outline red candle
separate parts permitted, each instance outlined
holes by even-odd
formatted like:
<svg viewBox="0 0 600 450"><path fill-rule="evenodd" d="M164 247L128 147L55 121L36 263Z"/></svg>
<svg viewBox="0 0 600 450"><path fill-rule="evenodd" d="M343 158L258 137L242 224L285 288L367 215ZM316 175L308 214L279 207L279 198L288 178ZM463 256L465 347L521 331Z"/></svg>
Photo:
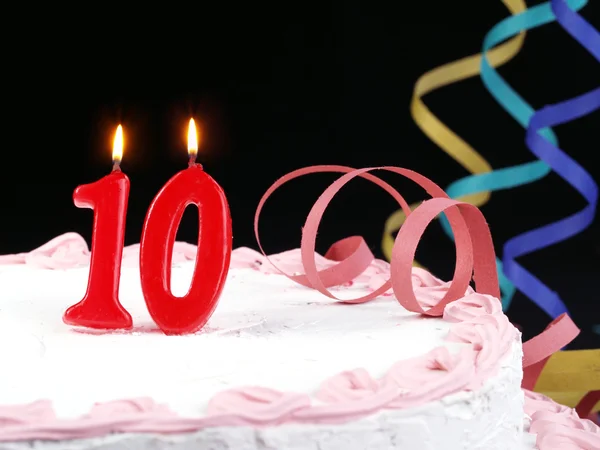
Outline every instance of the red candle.
<svg viewBox="0 0 600 450"><path fill-rule="evenodd" d="M113 169L110 174L93 183L80 186L75 189L73 196L75 205L80 208L90 208L94 210L94 217L90 269L87 290L82 300L67 309L63 317L64 322L71 325L105 329L132 328L132 318L119 302L118 295L127 206L130 186L129 178L120 170L123 146L123 136L121 124L119 125L115 135L113 147Z"/></svg>
<svg viewBox="0 0 600 450"><path fill-rule="evenodd" d="M204 326L214 311L223 288L230 262L232 243L231 220L226 196L220 186L195 161L197 153L197 135L194 120L190 119L188 137L189 167L178 173L168 181L155 197L147 213L142 233L140 249L140 272L142 289L149 312L154 321L165 334L182 334L195 332ZM172 253L178 227L186 207L192 204L197 206L199 215L198 251L196 258L195 268L190 288L185 296L177 297L172 294L170 286Z"/></svg>

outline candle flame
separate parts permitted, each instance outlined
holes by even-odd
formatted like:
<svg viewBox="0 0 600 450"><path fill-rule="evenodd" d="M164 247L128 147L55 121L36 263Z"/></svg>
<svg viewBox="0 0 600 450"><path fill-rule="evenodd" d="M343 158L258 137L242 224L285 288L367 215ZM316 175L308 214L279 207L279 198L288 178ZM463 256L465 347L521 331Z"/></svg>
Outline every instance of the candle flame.
<svg viewBox="0 0 600 450"><path fill-rule="evenodd" d="M123 153L123 132L122 125L119 124L116 130L114 139L113 144L113 151L112 153L113 163L118 164L121 162Z"/></svg>
<svg viewBox="0 0 600 450"><path fill-rule="evenodd" d="M198 136L195 122L192 117L189 122L187 142L188 144L188 153L190 157L196 157L198 150Z"/></svg>

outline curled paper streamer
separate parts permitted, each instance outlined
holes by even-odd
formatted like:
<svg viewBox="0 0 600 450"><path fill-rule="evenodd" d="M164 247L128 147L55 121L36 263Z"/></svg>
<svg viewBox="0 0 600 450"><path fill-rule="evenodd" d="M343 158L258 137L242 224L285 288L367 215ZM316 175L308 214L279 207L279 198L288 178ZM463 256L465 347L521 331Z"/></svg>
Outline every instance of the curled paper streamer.
<svg viewBox="0 0 600 450"><path fill-rule="evenodd" d="M392 288L399 303L409 311L432 316L442 316L445 305L464 296L473 275L478 292L498 298L500 293L496 271L494 248L489 229L481 212L473 205L452 199L433 181L411 170L390 166L360 169L343 166L326 165L309 167L294 171L277 180L263 195L256 210L254 224L255 234L260 250L268 261L283 275L304 286L314 288L326 296L342 303L363 303L372 300ZM315 260L315 244L318 227L324 211L336 193L354 177L361 177L373 182L392 195L408 216L406 221L396 237L390 265L390 278L371 293L359 298L348 300L339 299L326 288L350 281L367 268L374 258L361 237L347 238L337 243L338 264L318 272ZM301 251L302 263L305 273L300 275L286 273L270 260L261 243L259 233L259 217L265 202L281 185L301 176L321 172L345 173L326 189L311 209L302 230ZM439 213L446 213L456 238L456 263L454 276L444 297L426 311L415 297L412 285L412 265L417 246L427 226ZM433 198L424 202L412 212L401 195L387 183L368 172L380 170L396 173L410 179L425 189Z"/></svg>
<svg viewBox="0 0 600 450"><path fill-rule="evenodd" d="M563 301L556 294L517 262L516 258L533 252L567 239L587 228L594 219L598 196L598 187L592 177L576 162L557 147L553 145L536 132L547 125L556 125L573 120L600 108L600 87L577 98L544 108L535 113L530 122L526 139L528 146L534 154L548 163L561 177L575 188L588 202L588 206L579 212L561 220L522 234L506 242L503 261L506 273L516 286L550 316L554 317L566 311Z"/></svg>
<svg viewBox="0 0 600 450"><path fill-rule="evenodd" d="M330 298L342 303L365 303L393 288L395 296L406 310L428 315L439 315L447 304L463 295L473 267L477 291L499 297L499 288L494 259L494 251L488 227L475 206L453 200L429 179L409 170L392 167L377 168L403 175L423 186L434 198L424 202L412 212L400 194L384 181L368 173L374 169L355 170L344 166L313 166L292 172L277 180L266 192L260 201L256 211L254 225L257 242L263 254L268 257L261 244L258 225L261 211L267 199L282 185L303 175L321 172L346 173L326 189L311 209L302 231L301 252L304 274L288 274L278 268L282 274L304 286L313 288ZM333 245L327 253L328 257L339 263L318 272L315 262L315 241L319 223L328 204L341 187L358 175L377 184L393 196L409 216L395 239L390 268L391 279L368 295L350 300L338 300L326 287L342 285L350 281L367 268L374 258L363 239L357 236L344 239ZM584 418L598 408L594 391L600 391L600 350L578 351L558 351L578 336L579 330L565 313L550 324L544 332L524 344L524 374L523 387L541 389L548 394L561 393L562 389L577 386L578 391L591 390L591 394L576 392L557 397L569 406L576 406ZM414 297L410 276L415 250L425 228L436 215L445 211L454 232L457 258L455 274L446 294L442 300L426 311Z"/></svg>
<svg viewBox="0 0 600 450"><path fill-rule="evenodd" d="M415 84L411 104L411 114L415 122L427 136L445 152L470 172L475 174L489 172L493 169L488 162L470 145L438 119L427 107L422 100L423 96L440 88L469 78L478 75L482 54L475 54L436 68L422 75ZM524 31L509 41L495 48L489 52L490 63L494 66L499 66L509 61L519 52L522 47L525 35ZM394 241L393 234L400 229L406 218L404 211L398 210L391 215L385 222L382 244L382 249L386 258L390 260ZM484 190L476 193L464 193L458 192L450 197L478 206L485 204L490 198L490 193ZM527 9L523 0L502 0L511 13L516 14ZM412 204L411 209L415 208L418 204Z"/></svg>
<svg viewBox="0 0 600 450"><path fill-rule="evenodd" d="M560 403L575 408L580 416L584 418L600 410L600 379L597 374L600 373L600 350L584 350L558 351L568 344L579 334L579 330L566 314L562 314L549 325L544 332L524 343L523 348L524 356L523 361L524 373L522 387L525 389L538 391Z"/></svg>

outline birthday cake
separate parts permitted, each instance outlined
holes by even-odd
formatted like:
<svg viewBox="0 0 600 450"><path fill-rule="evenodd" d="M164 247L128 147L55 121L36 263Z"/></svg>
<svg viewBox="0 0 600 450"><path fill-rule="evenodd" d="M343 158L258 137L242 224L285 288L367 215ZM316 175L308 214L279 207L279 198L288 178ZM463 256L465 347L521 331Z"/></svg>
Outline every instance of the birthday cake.
<svg viewBox="0 0 600 450"><path fill-rule="evenodd" d="M371 258L361 272L340 284L326 283L336 301L305 285L302 273L312 278L305 247L269 257L248 248L234 249L225 287L213 316L199 332L167 337L153 322L144 301L139 274L139 246L125 247L121 272L120 300L133 319L133 328L122 332L69 327L59 319L66 309L83 298L88 280L90 253L83 238L70 232L29 253L0 258L0 277L0 449L95 450L138 449L283 450L446 449L599 448L600 429L590 421L581 420L574 411L521 388L523 351L519 331L508 321L485 279L490 270L476 252L461 257L475 259L475 290L468 285L444 307L441 316L415 313L407 297L411 297L428 312L444 303L457 284L442 282L424 269L401 266L408 271L408 283L386 286L386 280L403 278L397 267L413 257L399 255L391 264ZM340 266L369 249L360 238L349 238L333 246L324 257L314 254L314 270L334 278ZM194 271L196 247L178 242L173 251L171 288L174 295L185 295ZM404 237L423 214L424 206L407 222ZM483 242L475 227L471 226L473 242ZM403 288L407 298L397 295Z"/></svg>
<svg viewBox="0 0 600 450"><path fill-rule="evenodd" d="M0 440L5 441L48 439L61 441L88 438L72 448L153 448L163 443L170 448L244 449L366 449L514 448L522 440L523 406L520 335L506 318L497 299L468 290L463 299L449 305L443 318L424 319L401 308L391 292L363 305L332 304L318 292L299 285L278 274L260 253L244 248L234 250L228 279L218 307L206 328L194 335L166 337L153 325L143 301L134 249L126 249L119 298L135 320L133 332L106 332L72 329L59 320L63 311L85 294L88 267L63 268L83 258L86 244L76 235L65 235L24 260L29 264L3 266L0 277L3 290L0 326L3 369L0 375ZM351 285L333 289L338 295L353 297L373 291L379 281L389 276L389 264L376 260ZM172 279L173 293L181 295L187 290L194 266L194 248L178 245ZM417 297L424 302L438 302L448 286L422 269L414 269L413 284ZM299 249L271 257L292 273L302 269ZM319 257L318 268L330 267L334 262Z"/></svg>

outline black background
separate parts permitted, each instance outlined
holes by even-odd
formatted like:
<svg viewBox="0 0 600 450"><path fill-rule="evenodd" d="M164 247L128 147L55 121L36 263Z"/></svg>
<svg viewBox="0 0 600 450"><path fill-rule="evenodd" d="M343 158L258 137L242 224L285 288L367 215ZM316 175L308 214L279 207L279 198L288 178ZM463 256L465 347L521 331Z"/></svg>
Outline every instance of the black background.
<svg viewBox="0 0 600 450"><path fill-rule="evenodd" d="M161 186L187 163L185 140L187 121L193 114L203 131L199 160L225 190L229 198L234 228L234 245L256 247L251 221L259 198L276 178L294 169L313 164L342 164L360 167L384 164L411 167L445 186L469 173L427 139L410 117L409 106L414 81L429 69L479 51L486 31L509 14L501 2L362 2L351 0L341 3L196 3L193 7L162 4L158 7L56 7L14 13L17 32L7 43L3 58L4 90L2 189L1 253L21 252L35 248L58 234L74 230L90 241L92 213L73 207L72 192L77 185L91 182L110 172L112 135L118 122L124 125L126 144L122 168L131 178L126 244L138 242L146 209ZM597 88L600 64L555 23L528 32L523 50L499 72L535 109ZM480 151L495 169L533 160L524 143L524 130L494 101L477 76L431 93L424 100L432 112ZM600 347L600 338L589 330L599 320L600 230L598 219L591 228L567 241L523 258L522 263L563 297L583 332L574 347ZM497 253L508 238L584 208L586 202L555 173L535 183L492 195L491 201L482 207L494 235ZM395 209L393 201L365 182L359 181L342 191L326 214L317 247L322 252L338 238L361 233L379 256L383 221ZM267 206L262 219L263 240L270 253L299 246L301 224L312 202L335 176L320 175L302 179L283 188ZM563 149L600 179L598 128L600 111L556 129ZM443 279L452 275L454 247L436 224L430 227L418 252L419 260ZM518 293L508 315L524 327L526 336L541 331L549 320ZM181 225L177 238L195 243L197 220L189 210ZM595 26L600 28L600 2L592 1L581 12ZM410 201L424 199L419 189L390 176Z"/></svg>

